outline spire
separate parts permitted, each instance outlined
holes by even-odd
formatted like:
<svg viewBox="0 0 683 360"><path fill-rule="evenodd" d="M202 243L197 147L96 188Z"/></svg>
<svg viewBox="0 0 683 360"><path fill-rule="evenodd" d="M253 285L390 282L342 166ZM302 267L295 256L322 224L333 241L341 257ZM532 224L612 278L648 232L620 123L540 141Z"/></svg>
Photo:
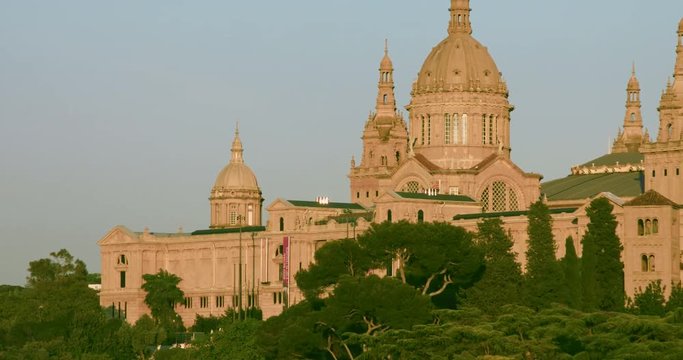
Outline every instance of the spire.
<svg viewBox="0 0 683 360"><path fill-rule="evenodd" d="M243 153L243 148L242 143L239 136L239 123L237 123L235 128L235 132L234 139L232 145L231 151L232 153L232 157L230 163L233 164L244 164Z"/></svg>
<svg viewBox="0 0 683 360"><path fill-rule="evenodd" d="M641 111L640 90L639 82L636 76L634 63L632 67L631 77L628 82L626 90L627 94L627 98L625 104L626 109L623 124L623 133L620 133L612 149L612 153L625 152L637 152L643 140L643 124Z"/></svg>
<svg viewBox="0 0 683 360"><path fill-rule="evenodd" d="M677 34L678 34L677 41L677 46L676 51L677 57L676 61L674 77L680 80L683 78L683 19L681 19L678 29Z"/></svg>
<svg viewBox="0 0 683 360"><path fill-rule="evenodd" d="M377 117L390 117L392 118L396 116L396 103L394 91L393 70L393 64L388 53L388 41L385 40L385 45L384 56L381 61L379 71L380 75L378 85L378 95L376 105L376 109Z"/></svg>
<svg viewBox="0 0 683 360"><path fill-rule="evenodd" d="M449 34L461 33L472 34L472 29L470 21L470 12L471 12L469 0L451 0L450 15L450 19L448 31Z"/></svg>

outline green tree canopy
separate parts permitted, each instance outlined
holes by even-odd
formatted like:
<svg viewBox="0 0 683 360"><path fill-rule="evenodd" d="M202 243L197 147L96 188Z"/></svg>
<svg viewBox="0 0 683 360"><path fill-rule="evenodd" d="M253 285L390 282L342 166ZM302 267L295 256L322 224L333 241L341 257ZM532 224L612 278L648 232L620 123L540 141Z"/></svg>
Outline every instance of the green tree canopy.
<svg viewBox="0 0 683 360"><path fill-rule="evenodd" d="M615 217L612 213L613 207L607 198L601 197L593 200L586 210L590 221L582 241L583 248L582 263L583 305L585 309L590 310L598 309L612 311L623 310L625 297L624 288L624 277L623 264L621 260L621 254L623 247L616 233L617 222Z"/></svg>
<svg viewBox="0 0 683 360"><path fill-rule="evenodd" d="M562 261L562 265L565 277L566 291L566 298L565 303L569 306L575 309L579 309L581 306L581 264L576 252L574 244L574 240L570 235L565 241L565 255Z"/></svg>
<svg viewBox="0 0 683 360"><path fill-rule="evenodd" d="M144 282L141 288L147 292L144 301L150 309L152 316L156 323L165 327L167 331L174 331L182 329L182 322L175 311L175 304L180 303L184 300L184 295L183 291L179 289L178 284L182 281L180 277L165 270L161 269L157 274L147 274L143 275Z"/></svg>
<svg viewBox="0 0 683 360"><path fill-rule="evenodd" d="M485 255L485 271L481 280L465 291L465 304L476 307L490 313L498 312L503 305L512 304L522 304L522 290L523 279L520 266L513 251L513 242L510 236L502 227L503 223L499 217L485 220L477 224L476 243Z"/></svg>
<svg viewBox="0 0 683 360"><path fill-rule="evenodd" d="M531 205L528 215L528 223L527 232L529 237L528 241L526 273L526 295L529 305L537 309L548 307L551 303L564 301L564 275L559 263L556 258L556 245L552 231L552 220L548 207L540 200Z"/></svg>

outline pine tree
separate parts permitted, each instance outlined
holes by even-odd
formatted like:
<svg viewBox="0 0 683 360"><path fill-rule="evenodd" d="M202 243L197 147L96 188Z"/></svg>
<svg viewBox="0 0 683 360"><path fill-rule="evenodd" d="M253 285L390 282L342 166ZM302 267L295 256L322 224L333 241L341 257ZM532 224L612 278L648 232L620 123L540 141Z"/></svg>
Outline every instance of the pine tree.
<svg viewBox="0 0 683 360"><path fill-rule="evenodd" d="M525 281L526 287L526 296L529 306L538 309L546 307L555 302L561 302L565 300L564 281L564 275L561 267L555 256L556 246L552 232L552 220L548 207L540 200L531 205L528 215L528 238L526 277Z"/></svg>
<svg viewBox="0 0 683 360"><path fill-rule="evenodd" d="M661 280L650 282L644 290L640 288L635 292L633 303L633 311L640 315L651 315L662 316L666 313L665 304L664 288L662 287Z"/></svg>
<svg viewBox="0 0 683 360"><path fill-rule="evenodd" d="M600 197L592 201L586 211L590 220L587 231L582 240L583 249L582 264L583 306L585 310L595 310L618 311L623 309L625 300L623 263L621 261L621 254L623 247L616 233L617 222L615 217L612 213L613 207L607 198Z"/></svg>
<svg viewBox="0 0 683 360"><path fill-rule="evenodd" d="M576 253L573 237L569 236L565 242L565 256L562 261L565 278L566 290L566 304L571 307L577 309L581 306L581 284L580 261Z"/></svg>
<svg viewBox="0 0 683 360"><path fill-rule="evenodd" d="M522 304L521 289L523 280L520 266L516 259L516 255L512 250L513 242L510 236L502 227L502 221L498 218L485 220L477 225L478 229L476 236L477 246L481 248L485 256L485 263L486 269L481 280L471 288L465 291L465 304L477 307L487 313L497 313L503 305L512 304Z"/></svg>

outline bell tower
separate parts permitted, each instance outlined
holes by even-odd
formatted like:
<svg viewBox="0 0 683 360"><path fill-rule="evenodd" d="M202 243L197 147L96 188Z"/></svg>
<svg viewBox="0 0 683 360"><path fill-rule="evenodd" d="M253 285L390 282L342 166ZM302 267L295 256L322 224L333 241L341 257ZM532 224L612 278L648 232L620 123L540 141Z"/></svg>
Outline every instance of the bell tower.
<svg viewBox="0 0 683 360"><path fill-rule="evenodd" d="M351 201L367 206L371 206L376 198L381 195L380 179L388 178L393 171L406 160L408 136L406 123L403 119L402 114L397 111L396 100L394 90L395 86L393 76L394 71L393 64L389 56L387 43L385 42L384 56L380 63L378 85L378 93L374 112L370 114L366 122L362 138L363 144L363 153L360 160L360 165L356 167L356 161L352 160L349 177L351 184Z"/></svg>
<svg viewBox="0 0 683 360"><path fill-rule="evenodd" d="M641 111L640 89L639 82L636 76L634 64L632 74L627 86L626 111L623 123L623 132L621 132L615 141L612 148L612 153L638 152L642 143L647 141L643 134L643 121Z"/></svg>

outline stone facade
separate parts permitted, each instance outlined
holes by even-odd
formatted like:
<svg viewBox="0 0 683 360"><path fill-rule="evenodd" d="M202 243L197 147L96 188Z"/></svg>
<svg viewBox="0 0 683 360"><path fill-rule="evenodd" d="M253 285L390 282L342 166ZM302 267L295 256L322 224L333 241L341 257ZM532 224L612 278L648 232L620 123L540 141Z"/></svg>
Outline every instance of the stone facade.
<svg viewBox="0 0 683 360"><path fill-rule="evenodd" d="M378 93L374 111L368 118L362 131L363 147L359 163L352 159L349 173L351 202L339 203L319 198L314 201L277 199L268 206L268 222L263 224L261 191L255 175L244 162L242 142L236 130L230 163L220 172L210 193L211 216L208 229L190 233L162 234L149 231L133 232L120 225L99 241L102 265L101 305L113 307L131 322L148 312L141 287L143 275L165 269L183 278L180 286L188 299L177 307L186 324L191 324L196 315L220 315L230 308L259 306L267 317L279 314L285 306L302 300L293 275L313 263L315 251L328 241L358 236L374 222L407 220L411 222L442 221L474 230L478 222L487 217L500 217L513 237L515 251L522 266L526 264L527 212L530 204L543 197L551 209L558 258L564 256L564 240L571 236L579 254L588 219L585 209L595 197L606 197L611 201L618 224L617 233L624 245L625 289L628 296L651 281L662 280L665 285L681 281L681 233L683 194L680 169L683 165L683 20L679 26L674 81L668 83L660 104L660 127L654 143L643 129L639 85L634 71L627 85L626 116L611 153L571 169L571 176L541 184L541 175L523 171L511 160L511 114L514 108L508 101L508 88L496 64L484 46L472 37L469 0L451 0L448 36L429 53L412 88L407 124L397 108L394 92L394 68L386 47L379 69Z"/></svg>

